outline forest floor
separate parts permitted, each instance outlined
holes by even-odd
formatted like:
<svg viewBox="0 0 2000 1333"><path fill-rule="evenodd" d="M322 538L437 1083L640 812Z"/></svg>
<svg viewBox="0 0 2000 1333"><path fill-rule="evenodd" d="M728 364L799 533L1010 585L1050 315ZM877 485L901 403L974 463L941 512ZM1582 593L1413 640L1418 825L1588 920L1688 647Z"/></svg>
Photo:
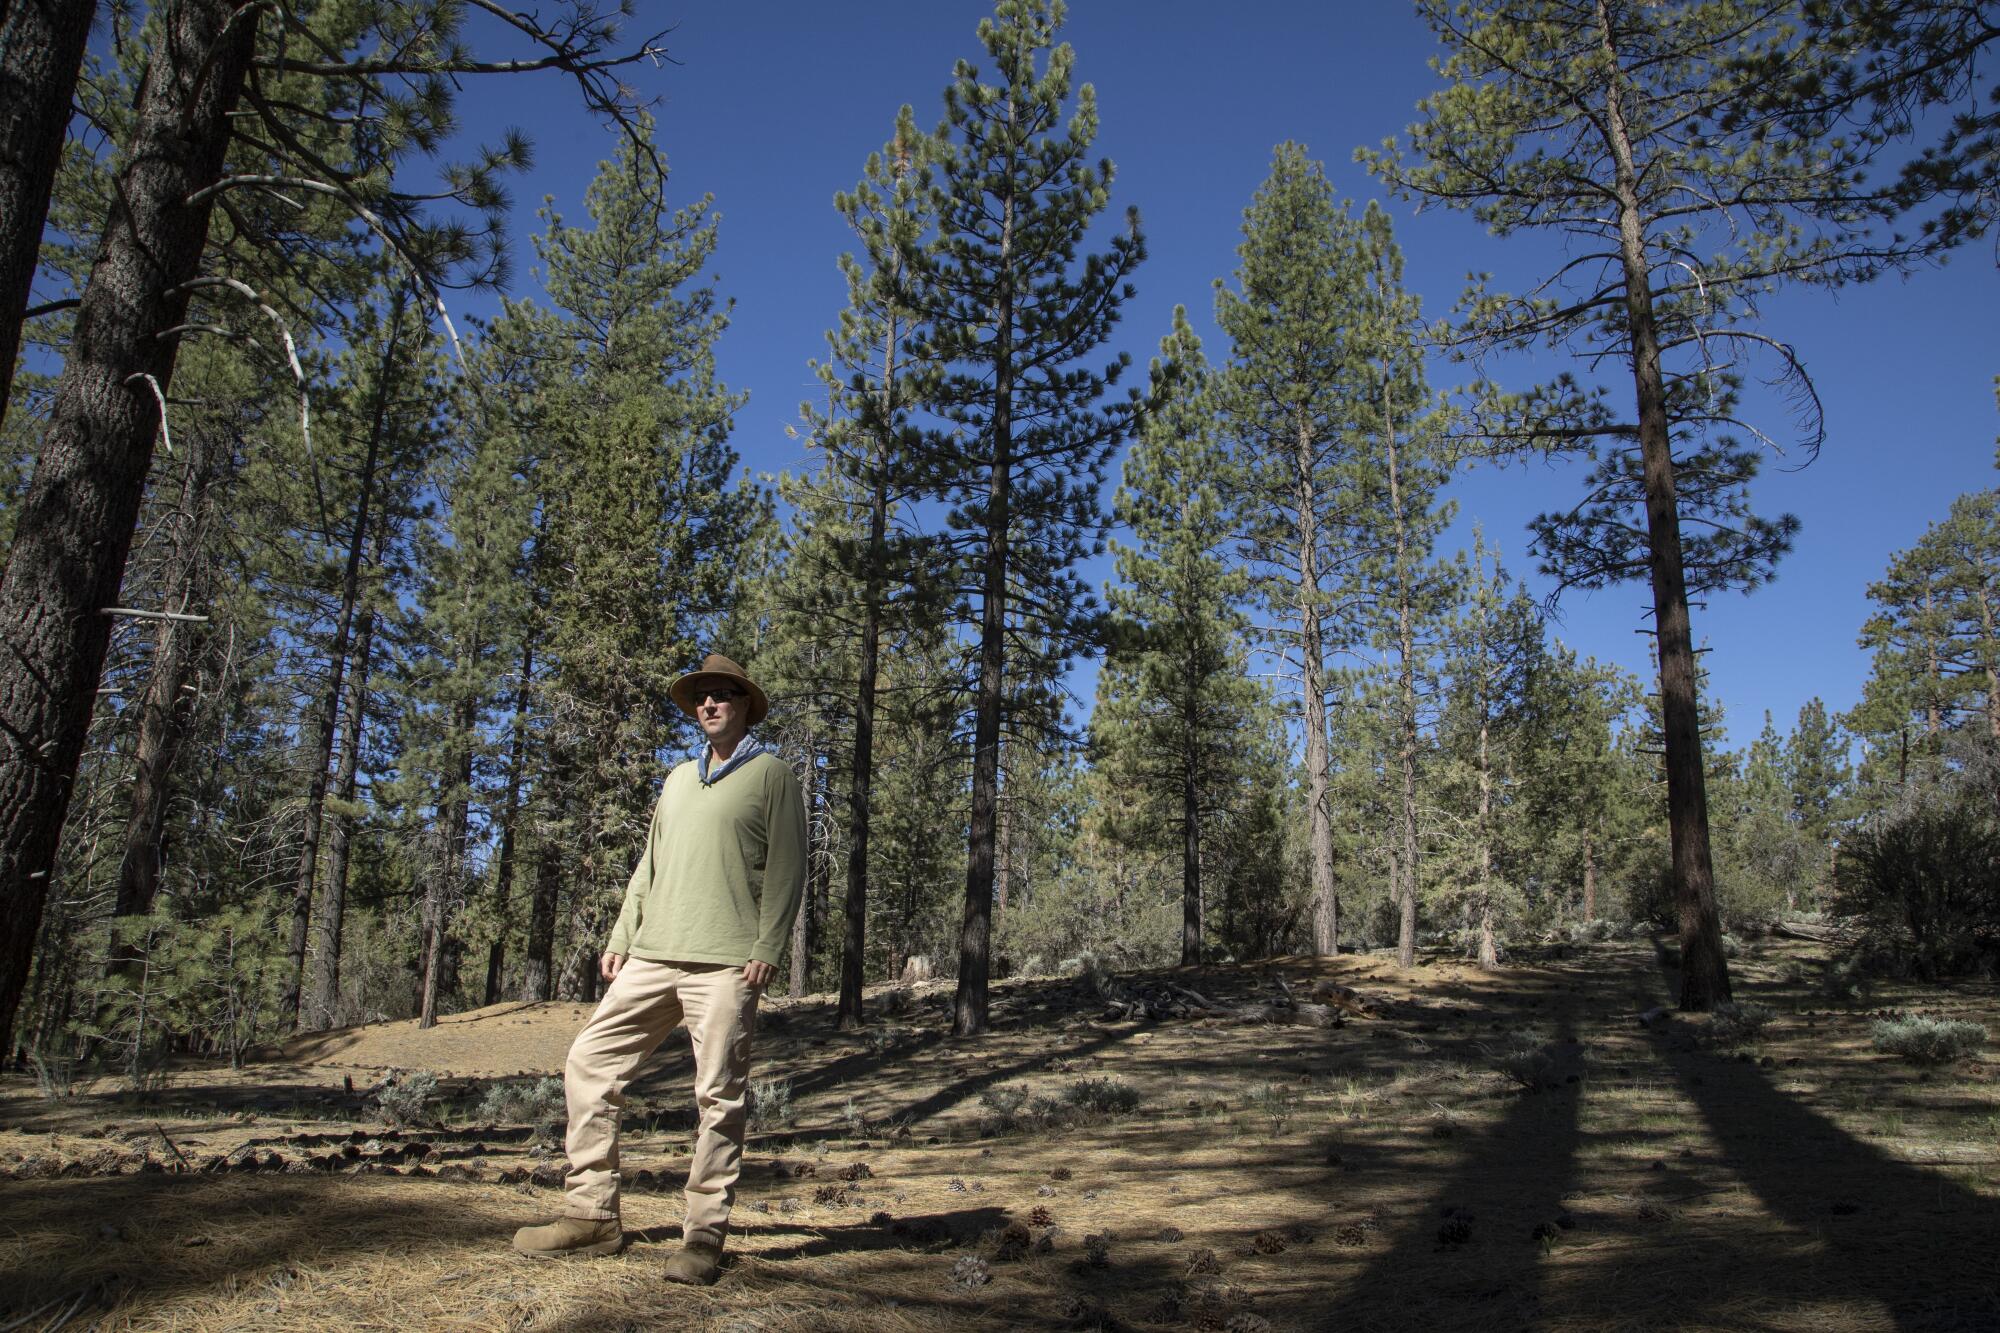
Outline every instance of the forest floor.
<svg viewBox="0 0 2000 1333"><path fill-rule="evenodd" d="M667 1286L656 1269L677 1244L689 1131L684 1043L638 1086L627 1122L625 1224L633 1242L616 1258L537 1263L510 1252L511 1231L556 1211L562 1159L522 1127L474 1123L478 1090L499 1078L555 1072L585 1010L579 1005L502 1005L445 1020L429 1033L390 1023L299 1042L243 1069L189 1065L142 1094L103 1081L53 1099L19 1076L0 1084L0 1329L575 1330L1229 1329L1515 1329L1998 1330L2000 1321L2000 989L1882 985L1862 1003L1830 1003L1818 989L1815 946L1770 941L1735 960L1737 993L1778 1013L1749 1044L1718 1042L1702 1017L1636 1020L1672 994L1654 945L1624 940L1526 957L1491 975L1442 959L1403 972L1379 955L1120 976L1126 994L1174 983L1219 1003L1248 1003L1329 978L1356 989L1375 1014L1330 1027L1112 1018L1086 982L1028 978L995 984L991 1036L966 1042L948 1038L949 984L925 987L859 1034L835 1032L830 996L766 1002L757 1077L789 1082L795 1119L752 1135L724 1278L710 1290ZM1871 1050L1869 1024L1886 1008L1925 1009L1984 1022L1996 1044L1975 1059L1929 1072ZM1015 1089L1051 1095L1104 1076L1137 1090L1136 1110L1028 1127L995 1124ZM453 1096L437 1126L388 1132L364 1095L389 1068L433 1070Z"/></svg>

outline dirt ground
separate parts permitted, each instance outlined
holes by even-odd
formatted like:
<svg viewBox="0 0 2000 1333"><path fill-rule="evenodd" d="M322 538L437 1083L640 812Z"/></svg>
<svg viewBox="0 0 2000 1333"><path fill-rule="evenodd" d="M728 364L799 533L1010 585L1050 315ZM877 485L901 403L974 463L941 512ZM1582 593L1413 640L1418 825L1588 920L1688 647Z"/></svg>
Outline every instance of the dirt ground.
<svg viewBox="0 0 2000 1333"><path fill-rule="evenodd" d="M1220 1003L1248 1003L1328 977L1356 989L1377 1015L1328 1028L1186 1019L1114 1020L1085 982L1027 978L996 985L992 1036L962 1043L947 1038L949 987L924 987L862 1034L836 1033L829 996L767 1004L757 1077L789 1082L796 1118L753 1135L724 1279L708 1291L664 1285L656 1268L676 1244L691 1122L684 1043L636 1088L625 1143L627 1249L617 1258L536 1263L508 1250L511 1231L556 1209L562 1160L521 1126L476 1124L477 1094L494 1080L558 1072L581 1005L503 1005L443 1020L431 1033L392 1023L300 1041L243 1070L188 1066L142 1095L104 1081L52 1099L20 1077L0 1082L0 1329L725 1330L1109 1329L2000 1330L2000 995L1992 985L1884 988L1858 1004L1824 999L1810 945L1756 945L1734 963L1738 994L1777 1011L1762 1037L1738 1046L1714 1041L1703 1019L1635 1020L1671 993L1652 944L1628 940L1551 952L1490 975L1442 960L1403 973L1376 956L1119 977L1127 993L1172 982ZM1981 1020L1995 1038L1982 1057L1930 1072L1871 1050L1868 1025L1892 1006ZM1136 1110L1025 1130L992 1123L1013 1089L1051 1095L1100 1076L1137 1090ZM388 1132L366 1094L389 1069L435 1071L450 1094L439 1125Z"/></svg>

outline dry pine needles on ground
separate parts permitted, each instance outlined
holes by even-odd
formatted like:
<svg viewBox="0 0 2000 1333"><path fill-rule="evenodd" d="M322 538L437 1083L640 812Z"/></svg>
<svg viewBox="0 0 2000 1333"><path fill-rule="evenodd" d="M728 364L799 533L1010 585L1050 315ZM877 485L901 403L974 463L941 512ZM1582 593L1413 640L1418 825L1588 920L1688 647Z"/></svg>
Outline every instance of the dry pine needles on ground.
<svg viewBox="0 0 2000 1333"><path fill-rule="evenodd" d="M996 991L996 1033L978 1043L947 1041L939 988L917 988L872 1034L835 1034L825 1000L779 1005L758 1073L788 1086L792 1119L753 1140L725 1280L705 1292L665 1286L656 1267L676 1243L689 1124L678 1118L684 1055L637 1089L625 1221L634 1243L617 1259L534 1264L505 1248L510 1230L555 1208L561 1160L526 1127L471 1124L475 1094L497 1074L546 1073L577 1019L567 1006L505 1006L448 1021L435 1049L398 1030L361 1030L241 1071L184 1069L145 1107L100 1088L52 1105L15 1081L0 1109L0 1323L139 1329L582 1329L659 1326L815 1331L1048 1327L1201 1328L1341 1328L1961 1328L2000 1325L1988 1254L2000 1215L1994 1066L1981 1058L1928 1072L1872 1050L1873 1009L1828 1009L1796 967L1804 941L1738 961L1738 990L1776 1016L1724 1043L1700 1020L1630 1021L1667 993L1645 946L1610 942L1492 975L1446 961L1402 973L1376 957L1119 978L1108 997L1087 981L1017 980ZM397 1067L430 1069L458 1099L439 1124L402 1129L355 1122L392 1049ZM1990 987L1876 996L1875 1006L1939 1006L2000 1032L2000 1005ZM1242 1019L1245 1009L1352 1003L1332 1025ZM1027 1130L998 1123L994 1103L1068 1108ZM451 1042L480 1051L476 1069L437 1058Z"/></svg>

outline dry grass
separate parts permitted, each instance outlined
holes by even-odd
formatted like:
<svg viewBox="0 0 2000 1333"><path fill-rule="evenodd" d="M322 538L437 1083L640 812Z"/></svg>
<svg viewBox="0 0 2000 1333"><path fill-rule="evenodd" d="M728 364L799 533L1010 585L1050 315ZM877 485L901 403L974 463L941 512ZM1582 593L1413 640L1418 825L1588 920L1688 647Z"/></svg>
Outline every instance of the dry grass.
<svg viewBox="0 0 2000 1333"><path fill-rule="evenodd" d="M449 1111L430 1162L476 1166L484 1182L341 1174L117 1174L0 1184L0 1326L38 1310L22 1328L216 1329L608 1329L853 1330L1238 1327L1378 1329L1968 1329L2000 1327L1991 1246L2000 1229L2000 1111L1994 1064L1973 1062L1929 1075L1868 1049L1873 1009L1828 1009L1808 979L1780 980L1789 949L1737 961L1738 991L1779 1016L1740 1052L1700 1040L1700 1018L1643 1031L1631 1018L1667 993L1647 948L1609 943L1487 977L1454 961L1400 973L1377 958L1275 965L1293 985L1330 975L1385 1002L1383 1019L1330 1029L1099 1022L1075 985L1027 980L998 989L994 1035L968 1044L945 1039L939 987L873 1034L834 1034L824 999L780 1005L761 1042L759 1076L792 1080L799 1123L752 1141L725 1280L706 1292L666 1286L655 1270L679 1235L678 1163L685 1163L684 1054L638 1091L654 1109L628 1137L627 1170L656 1172L667 1188L627 1194L629 1249L615 1260L535 1263L506 1249L511 1229L554 1210L554 1190L491 1183L498 1169L537 1164L519 1134L481 1134ZM0 1103L0 1168L29 1156L108 1169L167 1158L155 1121L198 1163L250 1145L301 1157L297 1134L346 1132L366 1109L340 1080L372 1081L373 1060L458 1076L464 1106L471 1075L546 1071L575 1015L509 1006L462 1017L448 1041L476 1045L483 1064L457 1068L413 1033L364 1032L245 1071L182 1070L156 1106L123 1104L105 1087L52 1107L14 1080ZM980 1139L981 1093L1001 1087L1054 1096L1076 1079L1104 1075L1140 1090L1136 1113ZM1893 991L1870 1002L1953 1012L2000 1030L2000 1000L1991 987ZM1262 970L1233 968L1180 978L1216 999L1268 990ZM1526 1033L1546 1056L1545 1087L1531 1092L1498 1059Z"/></svg>

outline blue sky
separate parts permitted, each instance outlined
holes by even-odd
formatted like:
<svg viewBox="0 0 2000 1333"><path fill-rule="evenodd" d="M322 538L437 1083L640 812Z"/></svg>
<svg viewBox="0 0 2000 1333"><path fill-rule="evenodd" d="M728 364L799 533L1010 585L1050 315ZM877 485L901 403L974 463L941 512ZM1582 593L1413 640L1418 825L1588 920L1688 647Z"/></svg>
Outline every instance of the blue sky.
<svg viewBox="0 0 2000 1333"><path fill-rule="evenodd" d="M799 467L801 446L784 431L814 388L807 367L845 298L835 259L851 243L830 202L889 135L898 106L910 102L924 126L937 120L954 59L981 57L974 28L991 7L976 0L883 0L870 4L758 2L677 9L644 0L649 20L676 25L666 41L679 64L640 68L630 81L652 97L678 203L711 192L722 220L714 273L736 310L718 351L723 378L751 398L736 420L735 448L759 472ZM1769 709L1783 728L1815 694L1838 710L1856 701L1868 664L1854 637L1868 610L1865 586L1962 492L1994 484L2000 276L1991 247L1963 252L1948 267L1841 293L1795 290L1768 302L1761 330L1795 345L1815 379L1829 418L1821 456L1802 471L1768 470L1756 493L1761 511L1797 513L1804 529L1773 584L1752 594L1719 596L1694 614L1714 694L1725 707L1733 745L1747 743ZM1426 65L1436 46L1410 7L1388 0L1343 6L1271 0L1225 6L1182 0L1075 0L1063 37L1076 48L1078 78L1096 86L1102 120L1098 151L1117 165L1112 214L1138 206L1150 251L1115 341L1143 368L1181 302L1216 357L1225 350L1212 322L1212 280L1231 273L1243 209L1267 172L1274 143L1296 138L1324 161L1336 191L1359 202L1382 194L1351 155L1403 129L1435 78ZM470 80L460 107L467 134L483 138L507 123L527 129L537 147L536 169L517 185L518 294L538 289L526 241L542 194L579 222L582 191L611 142L556 77ZM1520 288L1549 271L1555 243L1535 236L1494 239L1466 215L1388 201L1407 260L1406 282L1433 316L1447 313L1471 269L1493 272L1500 287ZM1461 511L1451 541L1468 543L1475 520L1537 592L1523 523L1535 512L1574 501L1575 477L1538 465L1463 474L1449 488ZM1647 673L1644 587L1564 596L1556 633L1583 652ZM1490 363L1495 378L1522 388L1556 367L1549 358ZM1787 425L1780 403L1758 413L1773 435ZM1463 370L1436 368L1433 387L1448 388Z"/></svg>

